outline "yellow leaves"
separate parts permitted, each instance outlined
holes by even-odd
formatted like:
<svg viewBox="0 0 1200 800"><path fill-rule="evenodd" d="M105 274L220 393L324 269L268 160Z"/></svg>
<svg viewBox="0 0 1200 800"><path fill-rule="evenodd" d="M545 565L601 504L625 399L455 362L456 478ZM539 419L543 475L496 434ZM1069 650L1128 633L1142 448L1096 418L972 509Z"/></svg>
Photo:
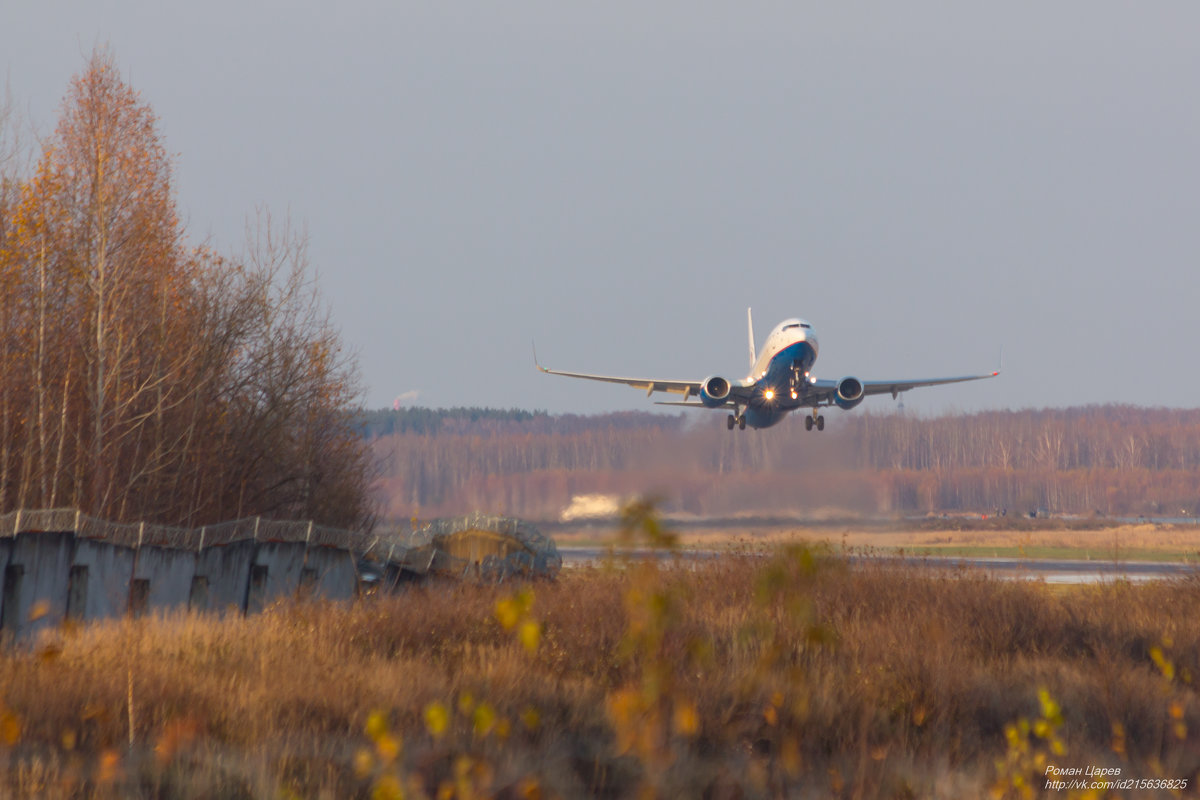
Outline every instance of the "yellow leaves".
<svg viewBox="0 0 1200 800"><path fill-rule="evenodd" d="M403 800L406 796L399 778L389 774L381 777L375 784L372 789L371 796L372 800Z"/></svg>
<svg viewBox="0 0 1200 800"><path fill-rule="evenodd" d="M1175 664L1166 656L1162 647L1155 645L1150 648L1149 654L1153 662L1163 676L1166 681L1171 682L1175 677ZM1168 639L1163 643L1169 647L1170 640Z"/></svg>
<svg viewBox="0 0 1200 800"><path fill-rule="evenodd" d="M427 731L436 739L441 738L446 732L449 725L450 715L446 707L442 703L435 702L426 706L424 713L424 718Z"/></svg>
<svg viewBox="0 0 1200 800"><path fill-rule="evenodd" d="M376 741L376 747L380 758L385 764L393 762L399 756L401 748L401 743L399 738L389 733L382 736Z"/></svg>
<svg viewBox="0 0 1200 800"><path fill-rule="evenodd" d="M39 600L33 604L28 616L29 622L35 622L47 616L50 612L50 604L45 600Z"/></svg>
<svg viewBox="0 0 1200 800"><path fill-rule="evenodd" d="M1185 713L1183 704L1176 699L1170 703L1168 711L1169 717L1171 721L1171 729L1174 736L1181 741L1187 738L1187 726L1184 720Z"/></svg>
<svg viewBox="0 0 1200 800"><path fill-rule="evenodd" d="M1112 741L1111 748L1114 753L1121 756L1126 756L1126 738L1124 726L1119 722L1114 721L1111 726L1112 732Z"/></svg>
<svg viewBox="0 0 1200 800"><path fill-rule="evenodd" d="M530 617L534 596L532 590L526 588L496 602L494 613L495 618L504 630L509 631L516 629L517 639L530 654L535 654L540 645L542 633L542 624Z"/></svg>
<svg viewBox="0 0 1200 800"><path fill-rule="evenodd" d="M676 734L689 738L695 737L700 732L700 716L696 705L689 701L682 701L675 704L673 716L673 729Z"/></svg>
<svg viewBox="0 0 1200 800"><path fill-rule="evenodd" d="M535 653L539 646L541 638L542 627L540 623L531 620L527 620L520 625L518 637L522 644L529 653Z"/></svg>
<svg viewBox="0 0 1200 800"><path fill-rule="evenodd" d="M395 769L402 750L402 741L399 735L392 733L385 714L380 711L373 711L368 716L365 728L368 736L374 744L374 753L365 749L360 749L353 758L353 767L356 775L361 779L369 777L373 772L380 771L372 786L371 797L383 800L401 800L406 796L401 778Z"/></svg>
<svg viewBox="0 0 1200 800"><path fill-rule="evenodd" d="M472 718L472 723L474 735L479 738L484 738L488 736L496 726L497 720L497 716L494 708L489 704L485 702L478 705L475 709Z"/></svg>
<svg viewBox="0 0 1200 800"><path fill-rule="evenodd" d="M535 731L541 726L541 716L539 710L532 706L527 706L521 714L521 719L522 723L528 731Z"/></svg>
<svg viewBox="0 0 1200 800"><path fill-rule="evenodd" d="M530 611L534 598L532 590L525 588L506 598L497 601L495 609L495 617L505 631L512 630Z"/></svg>
<svg viewBox="0 0 1200 800"><path fill-rule="evenodd" d="M385 715L379 711L373 711L368 716L366 727L366 734L374 741L387 732L388 728Z"/></svg>
<svg viewBox="0 0 1200 800"><path fill-rule="evenodd" d="M779 721L777 705L771 704L764 709L763 716L765 723L770 726L773 727L777 726Z"/></svg>
<svg viewBox="0 0 1200 800"><path fill-rule="evenodd" d="M355 774L359 779L363 779L369 776L374 768L374 760L370 751L365 749L359 749L354 756L353 765Z"/></svg>
<svg viewBox="0 0 1200 800"><path fill-rule="evenodd" d="M121 756L116 750L108 749L101 753L98 764L96 777L99 784L103 785L113 783L121 777Z"/></svg>
<svg viewBox="0 0 1200 800"><path fill-rule="evenodd" d="M0 706L0 743L10 747L16 744L21 737L22 727L19 717L14 713L7 710Z"/></svg>

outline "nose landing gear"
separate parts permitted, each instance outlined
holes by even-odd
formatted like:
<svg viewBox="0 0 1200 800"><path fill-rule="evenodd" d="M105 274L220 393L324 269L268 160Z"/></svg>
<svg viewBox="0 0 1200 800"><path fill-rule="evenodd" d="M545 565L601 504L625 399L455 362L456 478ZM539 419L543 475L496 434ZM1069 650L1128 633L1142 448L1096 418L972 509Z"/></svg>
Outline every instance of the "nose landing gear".
<svg viewBox="0 0 1200 800"><path fill-rule="evenodd" d="M798 393L803 387L808 377L808 373L802 373L798 366L793 366L789 380L789 387L791 398L794 400L798 398Z"/></svg>

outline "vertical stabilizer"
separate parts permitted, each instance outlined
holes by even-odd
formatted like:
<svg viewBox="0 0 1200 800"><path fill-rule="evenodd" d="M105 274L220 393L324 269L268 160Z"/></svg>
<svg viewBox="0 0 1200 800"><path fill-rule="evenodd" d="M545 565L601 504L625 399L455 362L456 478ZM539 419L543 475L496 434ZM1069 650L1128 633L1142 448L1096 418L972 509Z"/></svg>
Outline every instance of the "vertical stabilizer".
<svg viewBox="0 0 1200 800"><path fill-rule="evenodd" d="M756 354L755 339L752 318L752 310L748 307L747 311L748 319L749 349L750 367L752 371L756 361Z"/></svg>

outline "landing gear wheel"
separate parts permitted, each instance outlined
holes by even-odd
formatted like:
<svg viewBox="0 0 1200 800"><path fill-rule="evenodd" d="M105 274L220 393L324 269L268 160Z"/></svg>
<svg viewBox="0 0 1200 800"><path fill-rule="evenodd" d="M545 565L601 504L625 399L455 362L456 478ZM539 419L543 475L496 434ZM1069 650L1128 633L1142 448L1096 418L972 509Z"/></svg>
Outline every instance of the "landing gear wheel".
<svg viewBox="0 0 1200 800"><path fill-rule="evenodd" d="M735 416L731 414L727 418L727 430L731 430L735 427L736 421Z"/></svg>
<svg viewBox="0 0 1200 800"><path fill-rule="evenodd" d="M811 431L814 425L813 418L807 416L804 418L806 431Z"/></svg>
<svg viewBox="0 0 1200 800"><path fill-rule="evenodd" d="M746 419L744 414L739 416L738 421L738 426L739 430L744 430L746 426Z"/></svg>
<svg viewBox="0 0 1200 800"><path fill-rule="evenodd" d="M816 418L816 427L818 431L824 431L825 423L823 415Z"/></svg>

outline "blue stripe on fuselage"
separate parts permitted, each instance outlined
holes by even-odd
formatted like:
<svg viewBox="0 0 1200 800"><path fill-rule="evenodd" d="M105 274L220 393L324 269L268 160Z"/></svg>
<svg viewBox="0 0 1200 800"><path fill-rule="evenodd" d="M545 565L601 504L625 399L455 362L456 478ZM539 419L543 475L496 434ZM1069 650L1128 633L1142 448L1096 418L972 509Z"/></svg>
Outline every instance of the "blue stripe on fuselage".
<svg viewBox="0 0 1200 800"><path fill-rule="evenodd" d="M810 371L816 359L816 354L809 342L801 341L788 346L775 355L770 361L767 370L767 374L759 381L760 385L768 384L776 385L781 381L786 382L790 377L793 368L798 366L802 373Z"/></svg>
<svg viewBox="0 0 1200 800"><path fill-rule="evenodd" d="M765 375L756 382L756 397L762 397L762 391L768 388L775 389L775 398L769 402L758 400L751 401L745 411L747 424L754 428L766 428L778 423L792 410L801 404L791 400L787 393L793 368L799 367L801 374L810 371L816 359L816 354L809 342L801 341L788 346L775 355L770 361Z"/></svg>

